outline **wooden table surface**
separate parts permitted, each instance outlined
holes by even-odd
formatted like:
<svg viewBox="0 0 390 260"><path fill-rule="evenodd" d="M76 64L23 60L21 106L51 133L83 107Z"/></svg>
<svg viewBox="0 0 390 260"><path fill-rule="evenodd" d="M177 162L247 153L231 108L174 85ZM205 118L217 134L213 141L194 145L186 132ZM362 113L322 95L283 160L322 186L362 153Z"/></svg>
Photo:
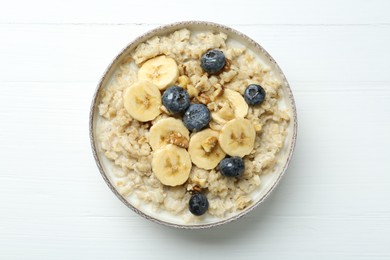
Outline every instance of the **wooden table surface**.
<svg viewBox="0 0 390 260"><path fill-rule="evenodd" d="M0 259L283 259L390 259L390 26L390 1L335 0L319 1L300 0L290 1L263 0L219 1L147 1L26 1L1 1L0 22ZM217 228L196 231L178 230L158 225L141 218L123 205L112 193L101 178L92 156L88 135L88 116L91 99L99 79L112 58L135 37L159 25L183 20L207 20L231 26L258 41L278 62L287 76L295 96L298 112L298 141L291 165L281 183L264 204L240 220Z"/></svg>

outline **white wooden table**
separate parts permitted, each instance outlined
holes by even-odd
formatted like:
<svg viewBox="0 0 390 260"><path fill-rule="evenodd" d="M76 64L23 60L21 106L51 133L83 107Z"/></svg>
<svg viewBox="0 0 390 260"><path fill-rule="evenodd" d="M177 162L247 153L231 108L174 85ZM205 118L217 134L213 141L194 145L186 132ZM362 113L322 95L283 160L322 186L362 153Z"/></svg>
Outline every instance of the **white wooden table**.
<svg viewBox="0 0 390 260"><path fill-rule="evenodd" d="M0 259L280 259L390 259L390 14L390 2L353 0L237 1L149 1L72 1L15 1L1 1L0 19ZM261 207L238 221L211 230L191 231L171 229L149 222L126 208L111 192L101 178L92 156L88 136L88 115L91 98L100 77L112 58L133 38L161 24L190 19L211 21L226 24L252 37L270 52L283 69L292 87L298 108L299 126L297 148L290 167L280 185Z"/></svg>

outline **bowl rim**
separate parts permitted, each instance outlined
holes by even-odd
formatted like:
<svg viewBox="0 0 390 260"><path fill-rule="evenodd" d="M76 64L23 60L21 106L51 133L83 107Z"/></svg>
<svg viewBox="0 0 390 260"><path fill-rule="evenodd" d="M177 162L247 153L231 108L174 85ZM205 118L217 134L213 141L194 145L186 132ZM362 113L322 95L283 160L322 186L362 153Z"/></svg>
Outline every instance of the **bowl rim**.
<svg viewBox="0 0 390 260"><path fill-rule="evenodd" d="M204 229L219 226L236 220L247 214L256 208L268 197L278 184L285 173L290 163L296 143L298 126L297 119L297 114L295 100L289 84L283 72L279 66L269 53L258 43L246 35L228 26L212 22L191 20L172 23L159 26L142 34L134 39L129 43L118 53L105 70L94 92L90 108L89 119L89 136L93 155L99 171L105 182L118 199L129 208L141 216L156 223L171 227L183 229ZM95 142L94 125L94 119L97 102L100 91L102 89L106 79L115 65L122 56L125 53L137 43L144 41L156 35L159 35L163 31L175 28L179 29L194 25L205 26L213 28L221 29L242 38L250 43L264 54L276 69L281 77L288 94L289 101L291 102L293 119L293 129L292 138L288 153L287 159L278 177L266 193L257 201L249 207L235 215L216 222L201 224L191 224L189 225L173 223L159 219L149 215L138 209L125 199L117 190L108 178L100 161Z"/></svg>

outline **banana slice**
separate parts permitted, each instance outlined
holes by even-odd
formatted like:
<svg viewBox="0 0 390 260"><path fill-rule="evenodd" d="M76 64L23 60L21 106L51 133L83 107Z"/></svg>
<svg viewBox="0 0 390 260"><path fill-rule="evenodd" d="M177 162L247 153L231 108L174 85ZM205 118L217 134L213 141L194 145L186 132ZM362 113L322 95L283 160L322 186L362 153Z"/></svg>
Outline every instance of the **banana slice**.
<svg viewBox="0 0 390 260"><path fill-rule="evenodd" d="M192 161L197 167L202 168L208 170L215 168L221 160L226 156L225 152L221 148L218 142L219 133L210 129L206 129L195 134L191 137L188 150Z"/></svg>
<svg viewBox="0 0 390 260"><path fill-rule="evenodd" d="M175 83L179 75L178 67L174 59L162 55L151 59L145 62L141 67L138 72L138 80L143 80L148 81L154 84L161 90L165 89L169 86Z"/></svg>
<svg viewBox="0 0 390 260"><path fill-rule="evenodd" d="M247 115L248 111L248 105L245 101L243 97L240 93L230 89L225 89L223 95L222 95L214 101L218 104L219 110L211 112L211 117L215 122L220 124L224 124L231 120L235 118L243 118Z"/></svg>
<svg viewBox="0 0 390 260"><path fill-rule="evenodd" d="M170 117L168 118L160 120L150 128L149 137L149 143L153 150L156 150L165 146L170 143L179 146L183 148L188 148L189 132L187 128L186 128L181 120Z"/></svg>
<svg viewBox="0 0 390 260"><path fill-rule="evenodd" d="M174 145L168 144L167 146L154 152L152 162L152 169L155 175L160 181L163 184L169 186L175 186L180 185L186 182L189 176L192 166L192 165L189 153L184 149Z"/></svg>
<svg viewBox="0 0 390 260"><path fill-rule="evenodd" d="M128 113L135 119L139 121L144 122L149 121L154 119L161 113L160 109L161 105L161 94L159 90L156 86L149 82L145 81L138 81L127 88L124 92L123 98L124 102L124 106Z"/></svg>
<svg viewBox="0 0 390 260"><path fill-rule="evenodd" d="M256 133L253 124L248 119L240 118L236 118L226 123L222 128L221 132L219 136L219 143L224 152L231 156L238 156L242 157L250 153L254 147L255 137Z"/></svg>

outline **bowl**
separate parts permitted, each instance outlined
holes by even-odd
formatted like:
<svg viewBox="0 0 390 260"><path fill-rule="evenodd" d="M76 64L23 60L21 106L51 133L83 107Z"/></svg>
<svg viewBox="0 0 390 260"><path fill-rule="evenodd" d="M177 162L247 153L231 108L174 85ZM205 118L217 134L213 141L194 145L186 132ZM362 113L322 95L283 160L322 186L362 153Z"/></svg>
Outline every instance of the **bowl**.
<svg viewBox="0 0 390 260"><path fill-rule="evenodd" d="M161 26L142 35L137 38L125 47L113 60L104 73L97 87L92 100L89 122L89 132L93 155L99 170L104 180L113 193L128 207L141 216L157 223L177 228L194 229L202 229L217 226L228 223L241 217L253 210L263 202L275 188L286 171L292 156L296 142L297 130L297 119L295 103L292 92L284 74L273 58L267 53L265 49L252 39L238 31L223 25L209 22L199 21L185 21ZM290 112L291 116L283 148L278 155L278 161L271 173L261 177L262 183L260 187L254 191L251 195L253 202L250 206L238 212L230 214L223 218L209 217L195 223L184 223L180 216L175 216L168 214L157 213L150 207L142 207L133 200L121 195L113 184L112 173L113 162L107 159L103 154L99 143L97 139L96 127L101 119L99 114L98 107L101 97L101 93L107 86L111 80L114 72L129 53L135 49L138 45L155 36L160 36L168 34L182 28L186 28L192 31L214 31L226 33L230 40L243 46L251 50L261 62L268 66L276 77L282 82L283 104Z"/></svg>

